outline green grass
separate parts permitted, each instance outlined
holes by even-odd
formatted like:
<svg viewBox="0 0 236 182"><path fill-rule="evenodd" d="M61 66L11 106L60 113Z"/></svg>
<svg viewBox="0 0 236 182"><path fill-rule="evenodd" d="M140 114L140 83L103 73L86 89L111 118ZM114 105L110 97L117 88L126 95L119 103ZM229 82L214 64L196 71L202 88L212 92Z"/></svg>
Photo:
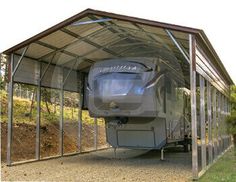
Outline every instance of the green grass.
<svg viewBox="0 0 236 182"><path fill-rule="evenodd" d="M236 182L236 148L232 148L211 167L199 180L201 182Z"/></svg>
<svg viewBox="0 0 236 182"><path fill-rule="evenodd" d="M13 109L13 123L22 123L33 124L33 126L36 122L37 108L37 104L35 101L34 103L31 117L24 115L28 113L29 113L31 102L30 100L24 99L19 98L14 96ZM42 125L47 124L59 123L60 117L60 106L58 105L55 107L49 103L49 108L51 112L49 115L47 111L45 102L41 101L41 123ZM8 106L8 98L7 100L8 95L5 91L1 90L0 89L1 102L0 100L1 108L1 122L7 122L8 120L8 116L7 112ZM68 107L64 106L64 121L71 122L78 122L78 114L79 110L75 107L76 108ZM94 123L94 118L90 117L88 111L83 109L82 114L82 120L84 123L93 125ZM99 118L97 121L98 121L98 125L103 125L103 120Z"/></svg>

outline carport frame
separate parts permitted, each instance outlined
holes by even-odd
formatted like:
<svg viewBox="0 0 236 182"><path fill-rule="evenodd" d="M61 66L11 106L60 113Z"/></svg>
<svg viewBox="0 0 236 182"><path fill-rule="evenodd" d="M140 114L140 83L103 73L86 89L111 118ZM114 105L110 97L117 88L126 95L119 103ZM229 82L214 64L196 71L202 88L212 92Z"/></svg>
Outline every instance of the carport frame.
<svg viewBox="0 0 236 182"><path fill-rule="evenodd" d="M197 72L201 74L197 68L196 59L196 53L197 45L204 48L204 50L208 53L205 60L217 68L216 72L228 85L233 84L233 82L228 74L219 58L206 36L202 30L185 27L141 19L137 18L99 11L88 9L80 13L29 39L3 52L5 54L10 55L10 71L9 94L9 103L8 107L9 111L8 116L9 117L8 126L7 165L12 165L11 160L12 127L13 92L14 76L19 64L14 71L14 51L18 50L60 29L88 15L95 15L104 17L108 17L124 21L157 27L165 29L172 40L184 56L186 60L189 60L190 66L190 76L191 98L191 106L192 138L192 165L193 179L198 179L205 171L210 166L215 162L218 157L224 153L229 147L223 148L221 146L230 146L231 142L229 136L225 138L220 146L216 144L221 136L218 136L219 132L215 132L218 123L223 121L218 118L223 118L230 113L229 99L225 98L229 96L216 91L216 88L211 84L208 76L200 76L200 95L201 93L200 108L201 112L205 113L204 102L204 94L203 96L205 82L207 86L207 118L209 123L208 128L208 135L210 136L208 144L209 158L209 163L206 167L205 159L203 162L203 168L199 173L198 158L197 127L196 98L196 76ZM40 144L40 118L41 82L39 79L37 89L37 120L36 129L37 133L36 138L36 160L40 160L40 150L39 152ZM168 33L169 30L177 31L189 34L189 57L187 56L185 51L182 50L180 45L173 39L172 35ZM63 102L60 103L61 112L60 129L61 137L63 137ZM79 113L79 140L81 140L81 113ZM218 108L216 105L216 92L217 92L220 99L217 100L226 100L218 103ZM61 102L63 97L63 83L61 89ZM95 150L98 148L96 146L97 140L95 136L94 142ZM61 150L60 155L63 156L63 148L62 144L60 146ZM28 48L26 47L21 56L23 57ZM42 67L40 63L40 78L43 74L41 69ZM201 154L206 155L205 149L203 148ZM79 107L82 107L82 100L80 99ZM202 117L201 122L204 126L204 118ZM212 130L214 130L214 135L212 139ZM202 133L203 141L205 137L204 133ZM211 95L211 90L213 90L213 98ZM212 149L214 149L214 155L212 155ZM63 143L63 138L62 138L60 144ZM81 93L79 97L84 97ZM219 117L216 118L217 111ZM80 141L78 147L82 145ZM96 118L93 122L97 123ZM213 117L212 114L212 108L213 110ZM60 51L59 49L54 51ZM204 140L203 144L204 147Z"/></svg>
<svg viewBox="0 0 236 182"><path fill-rule="evenodd" d="M14 77L17 70L28 48L28 45L24 50L17 64L14 69L14 53L11 54L10 64L9 71L9 77L10 77L8 87L9 96L8 97L8 122L7 145L7 165L10 166L17 164L22 164L22 163L35 161L55 158L65 156L96 151L98 150L103 150L110 147L102 148L98 149L97 144L98 140L97 133L98 135L97 126L97 118L94 118L94 130L95 128L94 137L94 149L82 152L81 149L81 144L82 122L82 112L83 92L83 87L81 87L80 93L78 119L78 140L79 140L77 148L78 148L78 152L64 154L63 147L63 136L64 138L63 132L64 116L63 112L64 108L63 98L64 88L66 81L71 72L73 67L72 66L64 79L62 73L60 80L61 85L60 92L60 119L59 124L60 128L59 132L59 155L41 158L40 153L40 129L41 97L41 82L46 72L51 64L53 57L44 70L42 75L42 65L39 61L40 71L37 88L37 104L36 127L36 142L35 159L25 161L15 162L12 163L11 159L12 143L13 138L12 133L13 111L13 93ZM79 82L83 83L83 75L81 81ZM65 68L61 67L61 71ZM76 60L74 64L78 63Z"/></svg>

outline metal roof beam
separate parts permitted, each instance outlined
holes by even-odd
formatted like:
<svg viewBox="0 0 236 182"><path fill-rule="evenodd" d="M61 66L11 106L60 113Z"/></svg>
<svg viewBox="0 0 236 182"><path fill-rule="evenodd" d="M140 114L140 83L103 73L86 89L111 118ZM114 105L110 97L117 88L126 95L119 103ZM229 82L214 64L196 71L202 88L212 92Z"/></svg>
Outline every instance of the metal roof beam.
<svg viewBox="0 0 236 182"><path fill-rule="evenodd" d="M136 33L136 32L147 33L145 34L150 35L154 36L152 35L156 36L166 39L168 39L168 36L152 32L146 31L142 26L142 30L129 27L125 27L120 25L116 25L117 27L129 30L130 31ZM178 40L182 41L186 41L187 44L188 40L189 39L186 39L178 38ZM141 27L140 24L139 27ZM161 29L160 27L159 29Z"/></svg>
<svg viewBox="0 0 236 182"><path fill-rule="evenodd" d="M189 56L186 51L181 45L182 44L179 44L177 40L176 40L174 36L169 30L165 29L165 31L167 34L171 39L176 46L182 54L186 60L190 63Z"/></svg>
<svg viewBox="0 0 236 182"><path fill-rule="evenodd" d="M50 60L50 63L49 61L41 76L39 81L41 82L44 77L46 73L54 58L56 54L56 52Z"/></svg>
<svg viewBox="0 0 236 182"><path fill-rule="evenodd" d="M112 25L112 28L108 29L113 33L114 32L118 33L117 32L123 33L120 35L120 37L127 36L130 38L132 37L136 40L139 39L139 38L131 34L122 28L121 28L116 24L113 22L107 22ZM157 41L159 43L158 41L150 37L148 38L152 40L144 40L144 41L148 41L149 44L151 42L149 41L153 41L156 45ZM97 20L97 18L92 15L90 15L89 18L91 18L93 20ZM106 26L107 24L103 22L99 22L100 25L102 26ZM119 54L119 58L121 56L120 52ZM144 32L143 29L142 32ZM125 34L125 35L121 35L123 34ZM140 27L139 30L140 32Z"/></svg>
<svg viewBox="0 0 236 182"><path fill-rule="evenodd" d="M115 30L114 27L115 23L111 21L109 23L110 25L108 29L110 32L115 33L120 33L122 34L117 35L121 38L125 38L123 37L128 35L128 36L130 35L126 33L128 32L124 32L127 34L125 35L123 34L125 33L120 31L122 30L117 30L115 26ZM88 15L89 18L93 20L98 20L98 18L97 18L93 15ZM99 22L98 24L104 27L104 26L108 26L107 23L103 22Z"/></svg>
<svg viewBox="0 0 236 182"><path fill-rule="evenodd" d="M86 54L81 55L80 58L84 58L90 54L91 54L97 51L102 50L105 48L107 48L111 45L117 42L121 41L126 38L125 36L123 39L113 40L115 41L109 42L108 43L104 45L99 48L97 48L85 53ZM73 60L70 60L65 63L66 64L72 61Z"/></svg>
<svg viewBox="0 0 236 182"><path fill-rule="evenodd" d="M25 47L21 56L17 63L17 64L14 69L13 71L12 69L12 76L13 78L15 74L22 61L23 57L24 59L25 54L27 51L29 46L28 46L26 47ZM14 64L14 61L13 62Z"/></svg>
<svg viewBox="0 0 236 182"><path fill-rule="evenodd" d="M157 45L158 44L162 45L161 44L161 43L154 38L153 35L161 37L165 37L165 40L168 36L159 35L157 34L145 31L143 28L136 24L134 24L138 29L127 28L129 31L133 33L136 33L133 31L144 33L149 39L149 40L141 38L129 33L128 35L131 36L128 38L133 38L135 40L139 40L143 41L143 44L145 44L145 41L149 43L148 44L152 43ZM112 22L109 22L113 24L112 25L117 27L118 28L122 31L127 33L125 29L126 29L126 27L123 27ZM173 48L173 45L171 45L166 43L166 45L168 45L168 46ZM165 48L169 49L167 47Z"/></svg>
<svg viewBox="0 0 236 182"><path fill-rule="evenodd" d="M146 36L147 37L153 41L160 43L160 42L155 39L152 35L148 34L147 33L142 27L135 23L133 23L134 26L138 28L141 32L143 32Z"/></svg>
<svg viewBox="0 0 236 182"><path fill-rule="evenodd" d="M107 25L106 27L100 29L96 31L91 33L84 37L82 37L79 39L62 47L57 50L55 50L47 54L40 57L39 59L43 59L46 58L55 52L60 52L65 49L72 45L77 44L83 41L83 40L93 36L96 36L97 34L102 32L106 30L107 29Z"/></svg>
<svg viewBox="0 0 236 182"><path fill-rule="evenodd" d="M48 61L40 60L37 59L32 57L28 56L25 55L24 58L33 60L34 61L40 62L43 63L48 64ZM51 63L51 65L59 67L65 67L65 66L57 64ZM21 56L21 55L16 53L13 55ZM73 70L77 71L78 70L73 68ZM90 62L86 61L89 63L92 63ZM95 61L91 62L94 63L94 62ZM73 59L74 60L77 58Z"/></svg>
<svg viewBox="0 0 236 182"><path fill-rule="evenodd" d="M60 48L58 48L50 44L48 44L44 42L40 41L38 41L34 42L42 46L46 47L50 49L53 49L55 51L53 52L58 52L58 51L68 55L72 57L77 57L78 55L65 50L60 50Z"/></svg>
<svg viewBox="0 0 236 182"><path fill-rule="evenodd" d="M65 28L64 28L60 30L67 34L72 36L78 39L79 39L83 38L79 35L73 32L72 32ZM86 38L87 39L82 40L85 42L97 48L101 48L102 46ZM106 52L115 56L117 56L117 53L109 49L106 48L102 49Z"/></svg>
<svg viewBox="0 0 236 182"><path fill-rule="evenodd" d="M65 78L64 77L62 84L62 86L63 88L68 78L76 64L77 63L78 63L77 59L75 59L75 61L73 65L71 67Z"/></svg>

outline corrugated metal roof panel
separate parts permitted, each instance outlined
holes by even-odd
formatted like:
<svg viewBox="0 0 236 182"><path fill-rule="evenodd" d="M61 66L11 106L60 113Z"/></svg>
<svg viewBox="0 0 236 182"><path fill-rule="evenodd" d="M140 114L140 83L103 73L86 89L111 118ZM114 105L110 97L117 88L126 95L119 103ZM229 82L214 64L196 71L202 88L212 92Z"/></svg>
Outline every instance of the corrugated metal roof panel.
<svg viewBox="0 0 236 182"><path fill-rule="evenodd" d="M83 42L79 42L77 43L76 43L72 45L67 47L65 50L81 56L82 56L88 52L93 50L97 48L87 43Z"/></svg>
<svg viewBox="0 0 236 182"><path fill-rule="evenodd" d="M70 43L74 40L75 40L75 38L67 34L62 32L63 31L57 31L39 40L41 41L48 44L52 45L58 48L61 48L66 45Z"/></svg>
<svg viewBox="0 0 236 182"><path fill-rule="evenodd" d="M19 53L18 50L28 45L30 45L26 55L35 59L37 59L53 51L54 48L62 47L68 43L72 42L77 35L84 37L102 29L106 29L110 32L99 37L94 37L93 40L96 44L92 44L87 42L85 44L80 50L75 46L73 50L70 46L72 52L67 52L65 57L73 57L79 53L77 52L85 53L84 47L89 51L89 46L85 46L87 44L91 44L90 48L93 47L100 49L98 45L104 45L113 39L114 40L118 39L122 40L125 36L129 37L131 33L134 38L146 40L147 44L151 40L150 36L146 35L146 32L141 33L139 28L134 24L136 24L141 27L150 34L157 33L153 36L158 42L158 39L163 40L162 44L168 44L172 51L175 47L171 47L171 40L164 37L168 37L163 29L167 29L173 31L181 31L173 33L179 41L183 40L183 46L188 49L188 44L184 40L188 40L188 34L192 34L196 35L197 42L204 50L210 59L210 61L218 72L227 80L228 84L232 84L233 82L224 67L220 59L206 36L202 30L175 25L148 20L105 12L88 9L72 17L37 35L3 52L7 54L16 52ZM107 48L97 52L96 54L91 52L90 57L97 60L102 59L105 57L109 57L110 52ZM65 35L58 30L65 28L65 27L74 34ZM52 48L36 44L36 41L41 40L45 43L50 44ZM112 21L98 21L97 20L106 18L112 19ZM72 25L74 22L84 22L77 25ZM132 34L131 28L135 31L139 30L140 31ZM62 63L70 59L64 57ZM90 21L95 19L95 22ZM130 32L126 33L128 29ZM127 38L127 43L129 43Z"/></svg>
<svg viewBox="0 0 236 182"><path fill-rule="evenodd" d="M34 43L30 44L30 45L26 53L26 57L27 56L37 59L44 55L49 53L53 51L52 49L45 47L35 43Z"/></svg>

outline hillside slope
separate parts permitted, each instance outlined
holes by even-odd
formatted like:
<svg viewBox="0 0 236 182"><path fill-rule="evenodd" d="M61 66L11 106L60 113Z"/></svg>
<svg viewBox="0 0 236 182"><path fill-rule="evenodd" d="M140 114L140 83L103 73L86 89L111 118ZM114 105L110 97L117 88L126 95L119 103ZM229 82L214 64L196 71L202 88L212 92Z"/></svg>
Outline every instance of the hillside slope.
<svg viewBox="0 0 236 182"><path fill-rule="evenodd" d="M33 104L32 111L32 115L29 114L31 103L31 101L26 99L22 99L18 97L14 97L13 113L13 132L12 155L12 160L17 161L31 159L35 158L36 134L36 103ZM81 147L78 147L78 109L76 108L64 107L64 153L71 153L76 152L80 150L85 151L93 149L94 143L94 120L89 115L87 111L83 111L82 116L82 126ZM41 142L40 147L41 157L46 157L55 155L59 155L59 138L60 134L59 127L60 115L60 110L59 106L49 105L49 109L54 112L48 113L44 101L41 104L41 119L40 136ZM1 150L1 157L4 162L6 158L7 136L7 110L8 104L7 97L7 93L1 90L1 143L2 141ZM101 147L106 145L105 128L103 119L98 119L98 146Z"/></svg>

